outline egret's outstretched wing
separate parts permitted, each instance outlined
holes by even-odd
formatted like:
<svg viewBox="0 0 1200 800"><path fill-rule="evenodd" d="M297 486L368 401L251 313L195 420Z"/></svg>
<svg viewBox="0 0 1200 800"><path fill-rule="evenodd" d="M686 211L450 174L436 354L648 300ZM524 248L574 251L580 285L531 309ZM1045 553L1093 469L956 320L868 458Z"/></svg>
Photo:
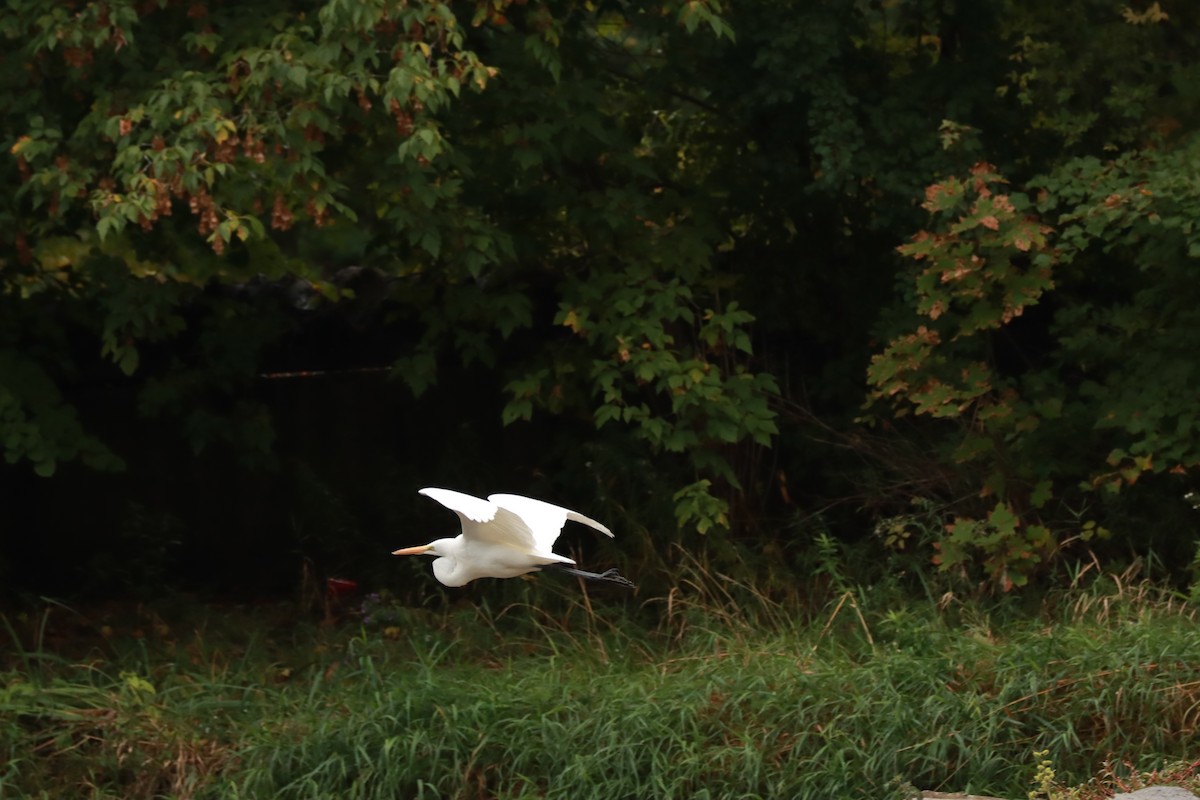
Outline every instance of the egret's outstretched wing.
<svg viewBox="0 0 1200 800"><path fill-rule="evenodd" d="M442 488L428 487L419 490L419 494L432 498L447 508L457 513L463 520L479 523L488 523L495 517L498 507L490 501L460 492Z"/></svg>
<svg viewBox="0 0 1200 800"><path fill-rule="evenodd" d="M524 521L539 549L544 552L549 552L567 520L575 521L589 526L613 538L613 533L604 525L580 513L532 498L509 494L494 494L489 496L488 500L502 511L507 511Z"/></svg>
<svg viewBox="0 0 1200 800"><path fill-rule="evenodd" d="M557 562L574 564L574 560L551 553L552 537L545 547L524 518L514 511L500 506L490 501L452 490L431 487L419 490L420 494L430 497L456 513L461 520L463 535L468 542L482 542L509 547L525 553L543 555Z"/></svg>

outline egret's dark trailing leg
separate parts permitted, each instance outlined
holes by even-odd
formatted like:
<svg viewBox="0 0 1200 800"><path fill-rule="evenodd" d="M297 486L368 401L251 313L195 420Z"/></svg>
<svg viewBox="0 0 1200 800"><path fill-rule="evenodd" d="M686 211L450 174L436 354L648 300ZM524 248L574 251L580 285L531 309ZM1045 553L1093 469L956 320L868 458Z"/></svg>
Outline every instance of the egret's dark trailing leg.
<svg viewBox="0 0 1200 800"><path fill-rule="evenodd" d="M589 580L611 582L631 589L636 588L635 584L619 574L618 570L611 569L601 573L590 572L562 564L556 563L542 566L543 570L553 570L569 574Z"/></svg>

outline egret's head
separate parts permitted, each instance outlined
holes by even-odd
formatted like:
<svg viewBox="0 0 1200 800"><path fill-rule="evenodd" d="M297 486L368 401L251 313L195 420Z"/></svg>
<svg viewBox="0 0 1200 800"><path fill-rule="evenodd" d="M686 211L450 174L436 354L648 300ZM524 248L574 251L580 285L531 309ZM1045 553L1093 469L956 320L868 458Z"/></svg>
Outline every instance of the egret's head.
<svg viewBox="0 0 1200 800"><path fill-rule="evenodd" d="M428 544L412 547L399 549L391 553L394 555L428 555L438 557L450 555L452 539L439 539Z"/></svg>
<svg viewBox="0 0 1200 800"><path fill-rule="evenodd" d="M394 555L428 555L436 557L433 563L433 571L436 578L446 586L455 587L461 586L470 580L473 576L462 574L460 560L456 557L459 551L460 541L454 538L437 539L429 544L392 551Z"/></svg>

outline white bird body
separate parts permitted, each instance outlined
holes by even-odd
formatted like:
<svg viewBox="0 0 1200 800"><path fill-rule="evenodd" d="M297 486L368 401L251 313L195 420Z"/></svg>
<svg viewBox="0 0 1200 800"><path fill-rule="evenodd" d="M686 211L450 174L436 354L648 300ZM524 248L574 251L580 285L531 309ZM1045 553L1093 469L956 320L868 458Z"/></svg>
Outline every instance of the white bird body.
<svg viewBox="0 0 1200 800"><path fill-rule="evenodd" d="M426 554L436 556L433 566L434 576L445 586L458 587L482 577L509 578L556 566L579 576L633 585L612 571L598 575L574 569L575 561L551 551L567 520L581 522L613 538L613 533L604 525L579 513L536 499L510 494L494 494L484 499L452 490L439 488L424 488L418 492L435 500L456 513L460 519L462 531L457 537L438 539L429 544L394 551L393 555L411 555Z"/></svg>

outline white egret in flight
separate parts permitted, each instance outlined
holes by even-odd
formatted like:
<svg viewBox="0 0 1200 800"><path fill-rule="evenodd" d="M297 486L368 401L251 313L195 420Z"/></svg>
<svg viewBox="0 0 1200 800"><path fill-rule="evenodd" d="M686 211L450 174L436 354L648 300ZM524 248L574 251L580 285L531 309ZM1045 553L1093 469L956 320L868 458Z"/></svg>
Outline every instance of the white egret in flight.
<svg viewBox="0 0 1200 800"><path fill-rule="evenodd" d="M429 555L437 557L433 564L434 575L443 584L450 587L460 587L475 579L487 577L509 578L540 570L553 569L588 579L610 582L633 588L633 584L613 569L600 574L576 569L574 560L551 551L567 520L583 523L613 538L613 533L604 525L579 513L536 499L510 494L492 494L486 500L448 489L424 488L418 492L435 500L456 513L461 521L462 533L456 537L438 539L428 544L396 550L393 555Z"/></svg>

